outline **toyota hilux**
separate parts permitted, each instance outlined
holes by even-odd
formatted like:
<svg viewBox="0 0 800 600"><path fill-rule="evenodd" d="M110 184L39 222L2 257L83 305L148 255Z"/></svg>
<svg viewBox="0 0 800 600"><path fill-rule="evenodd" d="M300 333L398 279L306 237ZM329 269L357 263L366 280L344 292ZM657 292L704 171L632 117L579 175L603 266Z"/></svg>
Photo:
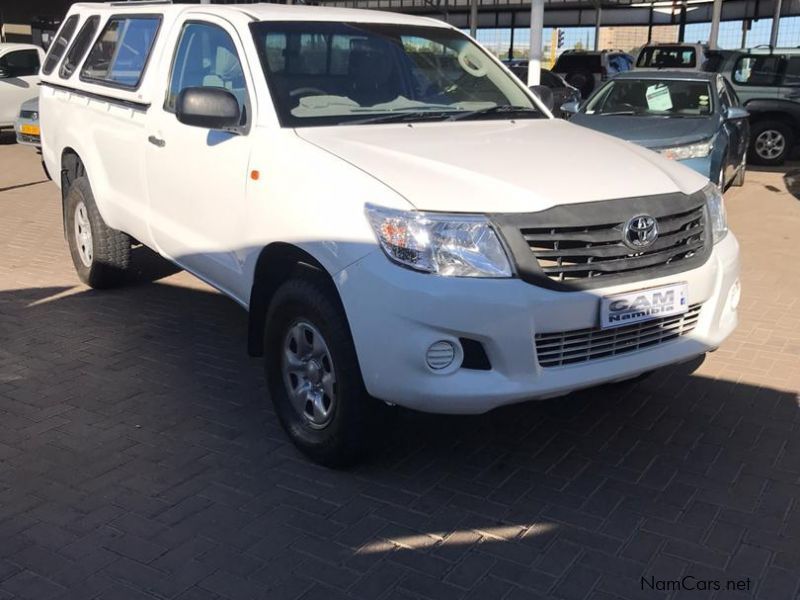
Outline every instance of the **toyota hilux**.
<svg viewBox="0 0 800 600"><path fill-rule="evenodd" d="M124 284L134 245L145 245L233 299L249 312L248 352L263 357L269 396L288 435L303 452L327 466L356 461L376 433L387 404L441 413L483 413L501 405L562 395L578 389L633 378L653 369L692 359L716 348L734 330L739 292L738 242L728 230L721 191L698 173L638 146L555 119L546 105L479 44L448 24L436 20L382 12L286 5L178 5L151 3L73 4L43 64L40 109L44 161L61 188L65 234L79 279L97 289Z"/></svg>

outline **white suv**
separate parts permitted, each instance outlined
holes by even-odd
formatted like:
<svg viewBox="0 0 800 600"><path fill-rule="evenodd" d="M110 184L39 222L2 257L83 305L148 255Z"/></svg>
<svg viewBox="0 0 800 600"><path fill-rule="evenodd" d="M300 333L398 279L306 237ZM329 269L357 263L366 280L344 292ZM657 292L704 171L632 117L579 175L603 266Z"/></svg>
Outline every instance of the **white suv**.
<svg viewBox="0 0 800 600"><path fill-rule="evenodd" d="M249 352L264 357L269 393L286 432L303 451L325 465L352 462L380 430L375 424L389 403L444 413L481 413L505 404L560 395L580 388L632 378L656 368L696 357L718 346L735 327L739 290L738 242L727 229L720 190L693 171L642 148L556 119L498 60L453 27L436 20L379 12L282 5L186 6L75 4L44 65L40 103L44 158L50 173L60 173L66 235L78 276L91 287L106 288L124 282L133 243L142 243L214 286L249 310Z"/></svg>

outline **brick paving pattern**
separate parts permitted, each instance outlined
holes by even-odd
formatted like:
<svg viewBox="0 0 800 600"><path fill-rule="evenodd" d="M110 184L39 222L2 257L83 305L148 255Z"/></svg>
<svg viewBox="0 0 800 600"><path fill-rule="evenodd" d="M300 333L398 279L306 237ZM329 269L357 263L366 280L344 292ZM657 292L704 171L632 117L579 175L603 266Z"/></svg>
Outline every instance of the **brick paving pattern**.
<svg viewBox="0 0 800 600"><path fill-rule="evenodd" d="M57 189L43 178L35 151L5 143L0 150L0 599L210 600L215 599L507 599L796 598L800 586L800 272L797 261L800 203L784 187L781 172L750 172L747 187L728 193L729 219L743 246L744 294L739 331L707 360L668 369L636 384L596 389L554 400L511 407L478 417L444 417L400 412L383 448L367 464L348 472L329 471L310 464L289 445L264 397L260 363L246 356L244 311L183 272L109 292L93 292L78 284L62 237ZM641 581L665 582L688 576L690 582L738 580L746 591L654 591Z"/></svg>

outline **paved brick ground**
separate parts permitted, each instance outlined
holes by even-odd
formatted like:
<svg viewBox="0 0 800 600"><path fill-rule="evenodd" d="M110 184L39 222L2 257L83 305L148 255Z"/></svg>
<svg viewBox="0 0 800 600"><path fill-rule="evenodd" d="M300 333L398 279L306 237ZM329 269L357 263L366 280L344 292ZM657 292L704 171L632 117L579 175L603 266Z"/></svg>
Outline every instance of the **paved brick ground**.
<svg viewBox="0 0 800 600"><path fill-rule="evenodd" d="M189 599L376 598L576 599L705 598L708 591L662 593L642 588L641 576L667 581L689 575L690 581L749 579L749 593L717 592L717 598L756 596L765 600L796 597L800 584L800 273L797 262L800 202L786 192L781 173L751 173L747 187L729 194L730 220L743 245L745 290L741 325L735 336L704 362L662 372L632 387L596 390L556 400L512 407L482 417L450 418L402 413L384 451L353 472L332 472L310 465L288 444L264 400L259 364L244 355L245 316L235 305L183 273L113 292L95 293L77 284L62 238L56 188L43 179L33 150L0 144L0 599L97 598L112 600L171 598Z"/></svg>

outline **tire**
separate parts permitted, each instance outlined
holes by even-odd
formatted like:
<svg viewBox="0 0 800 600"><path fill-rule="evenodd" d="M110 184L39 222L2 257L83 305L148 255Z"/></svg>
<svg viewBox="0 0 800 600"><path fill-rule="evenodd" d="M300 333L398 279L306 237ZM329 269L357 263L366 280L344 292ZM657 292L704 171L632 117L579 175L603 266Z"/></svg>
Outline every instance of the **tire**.
<svg viewBox="0 0 800 600"><path fill-rule="evenodd" d="M768 166L777 166L783 164L792 148L794 140L793 132L790 126L780 121L770 120L763 120L753 124L751 128L750 144L748 150L748 161L753 164Z"/></svg>
<svg viewBox="0 0 800 600"><path fill-rule="evenodd" d="M587 70L582 70L567 74L565 81L580 91L582 99L586 100L595 88L595 79L593 74Z"/></svg>
<svg viewBox="0 0 800 600"><path fill-rule="evenodd" d="M265 371L268 391L281 424L296 447L317 463L334 468L347 467L357 462L382 430L381 403L369 396L364 385L348 323L334 290L322 276L311 274L291 278L277 290L268 308L265 331ZM312 392L305 395L302 390L311 388Z"/></svg>
<svg viewBox="0 0 800 600"><path fill-rule="evenodd" d="M65 223L66 235L73 263L80 280L87 285L96 289L105 289L117 286L124 281L130 264L131 242L129 236L106 225L97 208L88 179L84 176L79 176L72 181L65 197Z"/></svg>

